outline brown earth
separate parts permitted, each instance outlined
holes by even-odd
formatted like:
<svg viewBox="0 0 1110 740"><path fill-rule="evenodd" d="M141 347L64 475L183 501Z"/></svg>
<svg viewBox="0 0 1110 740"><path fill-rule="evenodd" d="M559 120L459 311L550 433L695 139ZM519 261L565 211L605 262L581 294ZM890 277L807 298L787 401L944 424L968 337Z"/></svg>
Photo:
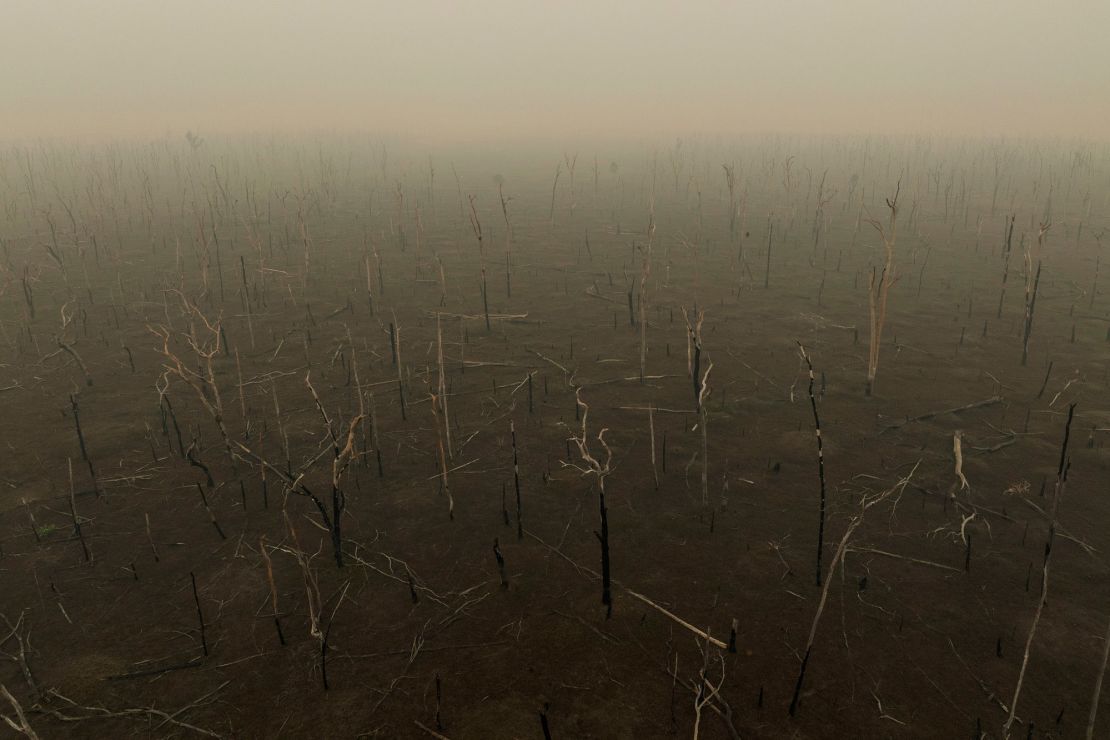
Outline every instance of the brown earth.
<svg viewBox="0 0 1110 740"><path fill-rule="evenodd" d="M616 174L580 163L572 191L565 165L553 201L547 161L513 160L504 183L512 225L511 296L507 295L505 226L490 168L467 157L457 189L444 156L429 200L426 157L387 169L332 147L298 175L294 155L248 144L213 152L140 147L95 160L61 150L32 161L42 175L32 189L7 153L0 374L0 467L0 611L12 625L0 674L41 736L417 737L540 738L543 711L554 739L690 736L705 641L632 591L724 642L737 619L736 653L709 647L708 676L723 685L700 719L700 736L910 737L1001 736L1034 614L1068 405L1077 403L1045 605L1032 645L1013 732L1049 738L1083 735L1110 611L1107 452L1110 298L1091 289L1105 216L1086 184L1107 180L1106 156L1070 170L1062 147L1058 172L1027 367L1020 364L1025 301L1021 243L1033 244L1045 197L1032 152L1017 150L992 213L993 162L981 151L919 152L910 142L886 144L895 162L905 159L893 285L874 395L864 397L868 336L867 277L882 248L848 182L868 165L852 147L800 143L793 189L783 187L785 150L770 142L741 153L744 196L736 234L730 236L720 153L688 151L693 187L660 165L646 302L649 377L639 380L640 329L629 320L629 290L637 306L653 178L642 151ZM155 387L166 362L153 329L167 325L192 369L178 288L225 331L214 364L229 433L281 470L287 433L293 471L320 453L302 481L330 510L331 440L304 380L307 371L342 443L349 422L373 395L383 473L366 423L344 479L343 568L336 568L326 527L313 503L242 453L231 457L196 391L172 376L168 392L185 446L211 470L215 486L204 492L223 539L202 504L205 474L185 459ZM573 385L588 405L591 450L602 427L614 456L606 485L615 598L610 619L601 603L598 492L568 437L580 432ZM822 569L831 581L795 716L787 713L821 592L815 582L819 489L812 413L796 340L815 365L829 499ZM709 361L707 506L702 504L702 458L681 307L705 309L703 370ZM436 389L436 312L442 312L452 449L449 520L429 391ZM324 603L327 691L323 686L321 640L310 634L309 601L284 513L293 524ZM897 485L909 481L867 514L840 569L827 571L859 500ZM872 152L862 204L878 219L897 179ZM509 421L517 427L524 537L517 538ZM816 173L828 166L831 196L815 241ZM407 408L403 419L388 330L398 324ZM261 537L273 565L284 646L274 626ZM1005 295L999 308L1008 213L1018 215ZM960 429L969 491L956 486L952 435ZM79 449L69 396L76 393L95 486ZM67 457L71 461L87 563L71 519ZM921 163L938 161L957 174L951 194ZM646 406L653 405L659 486L655 487ZM481 252L469 222L469 192L484 233ZM504 554L509 588L500 588L494 539ZM204 655L190 573L195 576L204 623ZM764 288L769 219L773 219L769 287ZM908 420L1000 396L998 403ZM24 635L33 688L17 656ZM480 293L482 267L487 279L489 330ZM75 206L76 235L61 204ZM92 381L60 345L78 353Z"/></svg>

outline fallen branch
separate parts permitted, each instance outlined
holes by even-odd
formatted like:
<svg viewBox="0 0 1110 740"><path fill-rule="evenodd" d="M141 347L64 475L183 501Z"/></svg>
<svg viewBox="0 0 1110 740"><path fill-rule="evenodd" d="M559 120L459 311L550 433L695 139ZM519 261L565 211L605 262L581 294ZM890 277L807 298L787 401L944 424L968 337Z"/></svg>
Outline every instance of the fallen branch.
<svg viewBox="0 0 1110 740"><path fill-rule="evenodd" d="M645 596L631 589L617 581L613 580L612 585L616 586L632 597L655 609L676 623L703 639L722 649L728 649L727 644L706 634L706 633ZM566 561L581 573L587 573L595 579L600 579L600 574L585 566L580 565L559 550L546 542L529 530L524 530L527 535Z"/></svg>
<svg viewBox="0 0 1110 740"><path fill-rule="evenodd" d="M4 685L0 684L0 696L8 701L15 713L15 720L6 715L0 714L0 718L15 731L23 734L30 740L39 740L39 736L35 732L29 723L20 704Z"/></svg>
<svg viewBox="0 0 1110 740"><path fill-rule="evenodd" d="M418 727L423 730L430 735L438 740L450 740L446 736L440 733L435 731L423 724L418 720L414 720L414 724Z"/></svg>
<svg viewBox="0 0 1110 740"><path fill-rule="evenodd" d="M185 662L126 673L116 674L105 676L105 680L120 680L150 676L186 669L198 666L203 663L203 659L200 655Z"/></svg>
<svg viewBox="0 0 1110 740"><path fill-rule="evenodd" d="M79 722L91 719L124 718L132 718L147 722L151 718L156 718L169 723L205 736L219 738L224 736L210 730L176 719L184 709L194 707L230 683L229 681L224 683L214 691L207 694L199 700L190 703L172 714L150 707L111 710L101 707L82 706L52 689L48 693L52 696L65 702L76 710L80 710L89 713L82 715L70 715L54 709L47 709L37 704L32 710L37 713L47 715L64 722Z"/></svg>
<svg viewBox="0 0 1110 740"><path fill-rule="evenodd" d="M847 552L864 553L873 554L898 559L917 564L954 572L958 573L963 572L959 569L954 567L931 561L910 557L872 548L860 547L849 547Z"/></svg>
<svg viewBox="0 0 1110 740"><path fill-rule="evenodd" d="M1001 402L1003 398L997 395L986 399L958 407L946 409L917 416L908 418L902 421L887 425L880 433L894 429L898 429L911 423L928 420L946 414L954 414L983 407L990 406Z"/></svg>

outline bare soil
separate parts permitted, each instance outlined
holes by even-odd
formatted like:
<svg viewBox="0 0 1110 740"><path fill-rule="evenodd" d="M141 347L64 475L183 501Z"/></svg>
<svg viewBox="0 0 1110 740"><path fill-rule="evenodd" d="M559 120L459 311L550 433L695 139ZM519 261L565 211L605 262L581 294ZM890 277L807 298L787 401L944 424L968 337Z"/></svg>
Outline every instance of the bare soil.
<svg viewBox="0 0 1110 740"><path fill-rule="evenodd" d="M288 151L259 143L138 146L120 151L32 150L33 188L14 150L2 155L6 209L2 261L0 395L0 611L7 620L0 676L41 736L542 738L541 712L554 739L690 736L702 667L721 692L701 712L700 737L1001 737L1037 603L1068 406L1076 402L1044 611L1034 638L1012 733L1074 738L1084 733L1110 611L1108 470L1110 297L1094 275L1106 221L1106 154L1074 164L1066 149L1013 149L992 208L995 159L971 145L923 152L912 142L887 142L881 157L843 142L765 142L732 154L687 149L681 178L643 152L623 158L616 173L581 156L572 180L564 163L552 200L553 159L459 153L458 186L447 155L437 156L430 197L427 159L331 144ZM342 568L336 566L326 525L312 501L244 453L231 455L196 390L170 374L168 392L182 441L214 478L186 459L157 387L165 369L160 326L194 370L181 294L224 331L213 364L230 435L331 503L332 440L304 380L308 373L342 446L349 422L373 401L379 443L359 424L353 461L343 477ZM865 396L870 268L881 263L881 240L866 218L885 219L903 161L896 269L873 395ZM614 600L611 618L601 603L598 492L570 437L581 432L575 387L588 405L591 449L601 428L614 455L606 489ZM815 584L819 493L813 420L799 341L814 361L829 499L821 575L831 581L794 717L787 713L822 590ZM709 361L707 505L702 503L702 452L682 309L705 310L703 371ZM1047 197L1053 198L1027 365L1020 364L1025 310L1023 244L1034 248ZM442 323L451 445L449 518L429 392L437 389L436 313ZM827 570L860 500L902 482L895 495L868 511L840 568ZM325 643L310 633L310 602L288 519L319 588ZM639 279L650 239L646 378L640 379ZM720 162L741 162L735 230ZM517 431L523 537L518 537L510 421ZM662 610L726 643L736 619L735 652L714 648ZM405 408L403 418L389 327L399 328ZM282 637L279 643L261 546L271 558ZM494 176L500 168L512 227L511 256ZM72 520L68 460L72 462L75 508L91 559L87 563ZM1017 216L1004 296L1000 299L1009 214ZM968 491L958 486L952 444L959 430ZM75 396L95 484L79 447L70 396ZM817 180L827 167L824 213L817 215ZM481 249L470 225L470 193L483 231ZM503 552L508 588L501 587L493 543ZM654 411L656 487L646 407Z"/></svg>

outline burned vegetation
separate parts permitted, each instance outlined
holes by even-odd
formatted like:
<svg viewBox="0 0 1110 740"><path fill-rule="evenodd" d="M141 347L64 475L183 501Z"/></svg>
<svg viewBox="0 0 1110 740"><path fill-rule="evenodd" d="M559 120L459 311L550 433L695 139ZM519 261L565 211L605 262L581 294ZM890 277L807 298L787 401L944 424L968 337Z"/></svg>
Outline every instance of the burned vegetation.
<svg viewBox="0 0 1110 740"><path fill-rule="evenodd" d="M1108 731L1101 689L1109 648L1110 289L1100 274L1110 193L1110 152L1091 145L880 139L685 140L657 149L426 153L392 141L202 138L95 147L27 146L0 151L0 710L6 729L28 736L380 737L1100 736Z"/></svg>

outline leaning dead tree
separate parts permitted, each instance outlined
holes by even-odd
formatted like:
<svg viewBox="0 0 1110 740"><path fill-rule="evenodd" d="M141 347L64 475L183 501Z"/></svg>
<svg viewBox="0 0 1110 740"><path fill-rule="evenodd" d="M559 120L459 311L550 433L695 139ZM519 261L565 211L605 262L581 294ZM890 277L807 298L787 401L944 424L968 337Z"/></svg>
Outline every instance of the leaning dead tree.
<svg viewBox="0 0 1110 740"><path fill-rule="evenodd" d="M448 476L448 456L445 448L444 437L444 431L446 427L445 406L444 395L428 389L429 399L434 418L437 437L437 450L440 469L441 488L447 499L449 519L454 521L454 501L450 488Z"/></svg>
<svg viewBox="0 0 1110 740"><path fill-rule="evenodd" d="M1042 565L1041 586L1037 604L1025 643L1023 657L1007 719L1003 727L1003 736L1009 738L1030 657L1030 652L1048 595L1051 556L1058 526L1058 518L1059 504L1065 490L1070 463L1068 452L1070 429L1074 417L1075 403L1069 406L1059 460L1057 479L1054 487L1049 516L1049 524L1048 537L1044 547L1044 557Z"/></svg>
<svg viewBox="0 0 1110 740"><path fill-rule="evenodd" d="M897 280L894 264L894 251L897 233L898 201L901 183L899 180L894 198L887 198L885 202L890 212L888 225L884 227L877 219L869 219L869 223L877 230L884 244L885 260L881 271L872 266L869 285L869 326L870 330L866 393L867 397L872 394L878 363L882 332L886 316L888 295L891 287Z"/></svg>
<svg viewBox="0 0 1110 740"><path fill-rule="evenodd" d="M598 486L600 523L600 532L594 531L601 547L602 581L602 603L606 608L606 618L611 617L612 611L608 515L605 497L605 480L611 474L612 450L605 441L604 436L608 429L603 427L597 435L596 439L604 451L603 455L591 452L589 445L589 436L587 425L589 406L581 397L581 387L576 387L576 402L581 411L581 426L579 435L571 436L570 441L574 442L582 461L581 465L566 461L562 465L578 470L583 476L596 475Z"/></svg>
<svg viewBox="0 0 1110 740"><path fill-rule="evenodd" d="M727 164L722 164L724 175L729 196L729 229L730 239L736 240L736 220L737 212L736 189L737 182L736 177L736 167L735 163L731 165Z"/></svg>
<svg viewBox="0 0 1110 740"><path fill-rule="evenodd" d="M894 496L899 495L910 482L920 463L919 461L907 474L892 486L878 493L865 494L861 499L857 510L850 520L829 565L828 572L831 576L842 561L848 549L851 538L863 523L865 516L870 509ZM798 708L805 676L812 652L818 628L827 600L832 578L825 578L814 617L811 626L789 709L790 716L794 716Z"/></svg>

